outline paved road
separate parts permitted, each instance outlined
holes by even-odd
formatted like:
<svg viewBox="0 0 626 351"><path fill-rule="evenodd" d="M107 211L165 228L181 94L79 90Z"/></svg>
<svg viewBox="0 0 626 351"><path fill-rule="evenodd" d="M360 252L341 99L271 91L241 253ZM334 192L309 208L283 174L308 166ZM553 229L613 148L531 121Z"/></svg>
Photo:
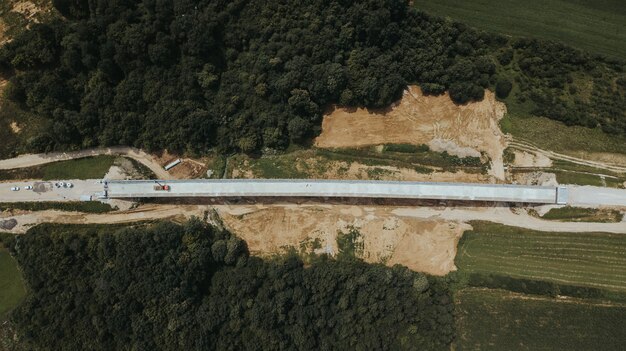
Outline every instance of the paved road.
<svg viewBox="0 0 626 351"><path fill-rule="evenodd" d="M440 198L432 194L433 187L418 189L410 182L339 182L349 185L342 190L348 193L339 193L332 185L338 182L319 181L302 181L298 183L291 181L281 182L266 180L228 180L210 181L197 180L193 181L167 181L172 187L172 191L164 194L170 197L175 196L273 196L311 196L326 191L328 196L410 198ZM0 182L0 202L45 201L78 201L82 195L95 195L104 189L97 179L92 180L70 180L75 186L70 189L54 187L53 182L41 181L19 182ZM524 188L468 184L443 183L437 185L453 199L469 199L487 201L497 201L492 198L499 196L515 196L534 197L537 203L553 203L554 187L532 187ZM591 186L568 186L568 205L580 207L592 207L611 206L626 207L626 190ZM153 190L154 181L117 182L112 180L109 184L111 197L137 197L143 193L148 196L163 194ZM21 191L10 191L12 186L19 186ZM34 190L24 190L27 185L35 186ZM414 196L406 194L406 191L415 191ZM514 199L502 199L498 200L513 202ZM479 198L484 195L492 200ZM381 193L381 187L376 190L376 186L383 186ZM241 184L235 188L232 184ZM498 191L504 191L502 194L498 195ZM388 184L395 185L389 188ZM376 185L373 189L371 183Z"/></svg>
<svg viewBox="0 0 626 351"><path fill-rule="evenodd" d="M45 181L15 182L0 182L0 202L24 202L55 201L79 201L82 195L89 195L93 196L97 193L103 191L103 185L99 184L97 180L69 180L74 186L71 188L56 188L53 182ZM21 187L19 191L11 191L10 189L15 186ZM27 185L33 186L34 190L25 190Z"/></svg>
<svg viewBox="0 0 626 351"><path fill-rule="evenodd" d="M592 207L603 206L617 206L626 207L626 189L619 189L589 186L569 186L569 199L568 203L573 206L588 206Z"/></svg>
<svg viewBox="0 0 626 351"><path fill-rule="evenodd" d="M557 193L556 187L525 186L517 185L448 183L435 183L400 181L324 180L247 179L243 180L179 180L171 181L113 180L108 182L108 197L114 198L169 197L343 197L366 198L398 198L421 199L476 201L533 203L552 204L556 203ZM169 185L170 191L155 190L156 184Z"/></svg>

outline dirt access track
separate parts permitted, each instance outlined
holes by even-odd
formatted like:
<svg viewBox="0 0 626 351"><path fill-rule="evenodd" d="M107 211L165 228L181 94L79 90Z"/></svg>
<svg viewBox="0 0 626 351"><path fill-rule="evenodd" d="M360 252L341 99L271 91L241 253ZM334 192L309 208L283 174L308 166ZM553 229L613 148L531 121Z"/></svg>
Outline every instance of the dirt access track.
<svg viewBox="0 0 626 351"><path fill-rule="evenodd" d="M118 155L132 158L141 163L147 167L156 174L159 179L173 179L172 175L165 171L155 157L141 150L130 147L112 147L108 148L97 148L71 152L58 152L43 154L27 154L19 156L15 158L0 160L0 169L10 169L30 167L58 161L62 161L85 157L103 155Z"/></svg>
<svg viewBox="0 0 626 351"><path fill-rule="evenodd" d="M461 157L470 156L480 156L483 151L491 160L491 174L500 180L504 180L504 172L502 155L506 145L506 139L499 127L499 120L506 114L506 108L503 103L496 101L494 92L485 91L485 97L482 101L459 105L454 104L447 93L439 96L425 96L417 86L410 86L404 93L403 98L387 109L356 109L338 108L323 117L322 132L315 140L315 146L323 148L354 147L392 143L425 144L435 151L444 151Z"/></svg>

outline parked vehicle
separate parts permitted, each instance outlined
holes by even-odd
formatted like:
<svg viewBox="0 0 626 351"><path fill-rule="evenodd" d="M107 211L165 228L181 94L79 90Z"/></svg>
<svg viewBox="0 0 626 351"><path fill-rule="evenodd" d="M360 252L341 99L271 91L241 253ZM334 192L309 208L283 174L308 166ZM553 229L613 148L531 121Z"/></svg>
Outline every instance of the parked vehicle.
<svg viewBox="0 0 626 351"><path fill-rule="evenodd" d="M18 191L21 189L18 187L11 187L11 191Z"/></svg>
<svg viewBox="0 0 626 351"><path fill-rule="evenodd" d="M34 187L29 185L25 187L25 190L32 190L33 188Z"/></svg>
<svg viewBox="0 0 626 351"><path fill-rule="evenodd" d="M73 184L69 182L66 183L66 184L68 188L72 188L73 186Z"/></svg>

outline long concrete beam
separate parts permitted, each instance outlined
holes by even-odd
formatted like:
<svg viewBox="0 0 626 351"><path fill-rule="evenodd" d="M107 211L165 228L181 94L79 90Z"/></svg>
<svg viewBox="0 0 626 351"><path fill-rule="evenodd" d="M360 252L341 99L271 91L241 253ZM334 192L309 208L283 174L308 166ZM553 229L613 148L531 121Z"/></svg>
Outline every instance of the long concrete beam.
<svg viewBox="0 0 626 351"><path fill-rule="evenodd" d="M488 184L450 183L438 183L387 181L320 180L267 180L252 179L248 180L115 180L105 181L107 198L188 197L347 197L370 198L394 198L502 202L536 203L545 204L565 204L567 200L567 189L554 187ZM158 190L158 185L168 185L170 190Z"/></svg>

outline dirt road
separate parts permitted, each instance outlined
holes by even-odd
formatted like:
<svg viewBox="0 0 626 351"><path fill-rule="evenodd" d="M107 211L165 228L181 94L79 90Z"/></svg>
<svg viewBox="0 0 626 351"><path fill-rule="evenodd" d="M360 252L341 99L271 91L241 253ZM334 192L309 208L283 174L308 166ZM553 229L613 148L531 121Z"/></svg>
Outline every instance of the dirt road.
<svg viewBox="0 0 626 351"><path fill-rule="evenodd" d="M513 212L510 208L506 207L476 208L442 208L421 207L417 208L399 208L394 210L393 213L402 217L408 217L438 219L442 220L466 222L474 220L486 221L541 231L564 232L604 232L626 234L626 222L610 223L557 222L545 220L528 215L525 211L521 210L517 213Z"/></svg>
<svg viewBox="0 0 626 351"><path fill-rule="evenodd" d="M166 171L162 167L154 157L139 149L119 146L120 147L100 148L90 149L73 152L59 152L43 154L26 154L10 159L0 160L0 169L9 169L30 167L47 163L67 160L84 157L102 155L118 155L133 158L147 167L155 173L159 179L172 179L173 177Z"/></svg>
<svg viewBox="0 0 626 351"><path fill-rule="evenodd" d="M583 159L558 153L551 151L541 149L525 141L515 140L508 138L508 145L513 148L545 156L553 160L558 160L567 161L572 163L597 168L622 173L626 173L626 167L621 165Z"/></svg>

